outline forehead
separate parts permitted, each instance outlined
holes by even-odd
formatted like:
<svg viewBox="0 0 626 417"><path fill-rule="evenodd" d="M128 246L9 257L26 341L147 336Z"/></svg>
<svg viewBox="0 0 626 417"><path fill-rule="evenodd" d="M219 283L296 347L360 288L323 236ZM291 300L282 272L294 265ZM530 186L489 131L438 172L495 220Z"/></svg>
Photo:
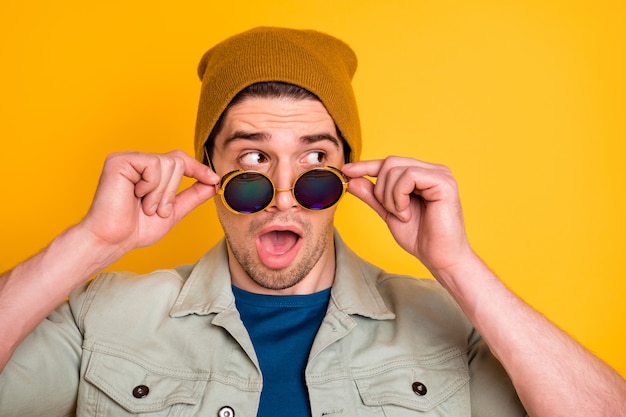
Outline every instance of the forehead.
<svg viewBox="0 0 626 417"><path fill-rule="evenodd" d="M339 144L338 134L334 121L320 101L311 99L271 98L249 97L235 104L226 111L220 131L216 138L216 147L225 147L239 139L258 140L262 139L267 141L278 137L291 136L297 138L301 136L311 136L315 135L326 138Z"/></svg>

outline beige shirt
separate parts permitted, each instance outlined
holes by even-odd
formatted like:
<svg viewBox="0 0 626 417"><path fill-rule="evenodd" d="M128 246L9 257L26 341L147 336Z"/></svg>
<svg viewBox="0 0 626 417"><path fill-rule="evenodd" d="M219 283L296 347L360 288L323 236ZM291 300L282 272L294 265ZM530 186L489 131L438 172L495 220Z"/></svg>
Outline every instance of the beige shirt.
<svg viewBox="0 0 626 417"><path fill-rule="evenodd" d="M237 311L232 292L225 244L223 240L195 264L148 274L104 273L77 290L22 343L0 377L0 416L146 416L227 416L232 411L236 417L255 417L263 382L254 349ZM313 417L422 416L522 416L526 415L507 375L451 297L434 281L389 274L357 257L335 234L337 269L328 309L312 347L305 373Z"/></svg>

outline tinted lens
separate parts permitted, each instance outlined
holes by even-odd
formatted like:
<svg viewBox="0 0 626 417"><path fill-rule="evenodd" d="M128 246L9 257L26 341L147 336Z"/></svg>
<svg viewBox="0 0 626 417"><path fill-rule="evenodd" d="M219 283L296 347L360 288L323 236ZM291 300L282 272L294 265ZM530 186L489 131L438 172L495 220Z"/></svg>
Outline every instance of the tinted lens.
<svg viewBox="0 0 626 417"><path fill-rule="evenodd" d="M266 177L258 173L250 172L245 172L237 175L230 179L224 187L223 196L226 203L235 211L242 213L254 213L262 210L270 204L273 198L273 186L270 180Z"/></svg>
<svg viewBox="0 0 626 417"><path fill-rule="evenodd" d="M342 180L339 176L332 171L327 169L314 169L303 174L296 182L294 186L294 195L297 201L304 207L313 210L322 210L330 207L339 201L343 193L344 188Z"/></svg>

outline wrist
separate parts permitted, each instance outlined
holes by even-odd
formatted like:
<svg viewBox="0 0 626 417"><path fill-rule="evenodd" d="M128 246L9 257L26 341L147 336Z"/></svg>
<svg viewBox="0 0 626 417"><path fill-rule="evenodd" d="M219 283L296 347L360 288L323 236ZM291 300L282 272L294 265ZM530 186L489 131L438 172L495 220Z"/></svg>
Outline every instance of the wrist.
<svg viewBox="0 0 626 417"><path fill-rule="evenodd" d="M480 311L490 305L489 298L502 290L504 285L479 256L474 251L470 249L462 256L458 257L454 263L443 268L434 268L429 270L438 282L443 286L459 305L468 317L473 321L481 314Z"/></svg>
<svg viewBox="0 0 626 417"><path fill-rule="evenodd" d="M96 234L92 232L90 228L83 221L69 228L56 239L51 246L56 244L73 252L72 261L77 268L76 271L83 271L82 275L91 276L110 265L124 255L128 250L119 245L107 241L101 238Z"/></svg>

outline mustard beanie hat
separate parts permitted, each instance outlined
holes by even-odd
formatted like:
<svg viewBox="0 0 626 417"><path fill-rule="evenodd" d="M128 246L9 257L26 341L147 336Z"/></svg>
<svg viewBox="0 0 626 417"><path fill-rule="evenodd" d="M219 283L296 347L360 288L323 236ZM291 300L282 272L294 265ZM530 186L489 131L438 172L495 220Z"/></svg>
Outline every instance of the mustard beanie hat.
<svg viewBox="0 0 626 417"><path fill-rule="evenodd" d="M240 91L254 83L275 81L293 84L310 91L320 99L351 149L351 161L358 160L361 150L361 131L356 101L351 84L357 65L357 58L351 48L341 40L317 31L267 27L258 27L231 37L216 45L203 55L198 68L198 74L202 82L195 133L195 157L202 162L204 158L204 146L215 124L230 102Z"/></svg>

